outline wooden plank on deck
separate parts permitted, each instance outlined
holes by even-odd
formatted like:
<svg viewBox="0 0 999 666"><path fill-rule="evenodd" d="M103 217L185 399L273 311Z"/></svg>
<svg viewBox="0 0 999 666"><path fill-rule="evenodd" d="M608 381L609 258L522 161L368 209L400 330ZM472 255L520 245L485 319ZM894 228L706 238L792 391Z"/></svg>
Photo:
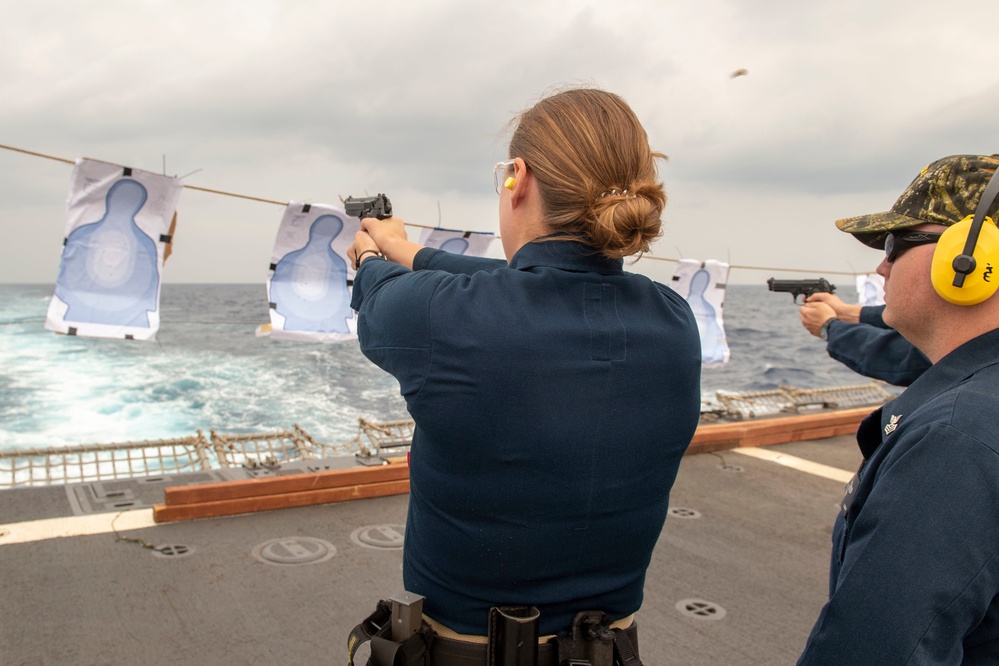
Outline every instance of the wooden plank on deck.
<svg viewBox="0 0 999 666"><path fill-rule="evenodd" d="M176 505L158 504L153 506L153 520L158 523L233 515L280 509L393 495L409 493L409 478L402 480L380 482L299 492L246 497L233 499Z"/></svg>
<svg viewBox="0 0 999 666"><path fill-rule="evenodd" d="M165 504L170 505L192 504L260 496L302 492L380 482L395 481L409 478L409 467L404 464L396 464L287 475L283 476L165 488Z"/></svg>

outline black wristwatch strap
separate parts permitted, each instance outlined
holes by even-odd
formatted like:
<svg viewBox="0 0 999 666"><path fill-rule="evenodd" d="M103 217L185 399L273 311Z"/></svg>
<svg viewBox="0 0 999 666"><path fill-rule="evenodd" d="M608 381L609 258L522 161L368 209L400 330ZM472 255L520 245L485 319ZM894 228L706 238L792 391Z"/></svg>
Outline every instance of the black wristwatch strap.
<svg viewBox="0 0 999 666"><path fill-rule="evenodd" d="M838 321L838 317L831 317L821 324L819 333L822 340L828 341L829 328L832 322Z"/></svg>
<svg viewBox="0 0 999 666"><path fill-rule="evenodd" d="M359 269L361 264L361 260L365 255L370 253L382 258L384 258L383 254L377 250L368 249L361 252L356 256L355 261L355 270Z"/></svg>

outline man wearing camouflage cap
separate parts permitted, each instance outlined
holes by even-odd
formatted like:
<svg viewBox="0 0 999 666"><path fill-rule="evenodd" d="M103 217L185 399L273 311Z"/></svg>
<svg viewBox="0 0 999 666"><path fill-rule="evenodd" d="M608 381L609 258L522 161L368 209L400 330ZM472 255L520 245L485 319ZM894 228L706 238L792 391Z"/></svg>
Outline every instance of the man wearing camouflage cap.
<svg viewBox="0 0 999 666"><path fill-rule="evenodd" d="M939 295L951 293L930 278L935 248L948 249L951 236L940 242L940 234L978 210L980 199L986 203L981 212L996 220L999 207L993 196L999 182L984 190L999 166L999 156L959 155L938 160L922 171L888 212L839 220L836 226L887 254L876 271L886 279L884 320L922 351L933 364L903 394L866 417L856 436L865 461L848 487L834 528L829 598L812 631L798 664L999 664L999 351L999 294L972 305L959 305ZM993 264L999 266L999 255L976 253L975 279L989 279Z"/></svg>

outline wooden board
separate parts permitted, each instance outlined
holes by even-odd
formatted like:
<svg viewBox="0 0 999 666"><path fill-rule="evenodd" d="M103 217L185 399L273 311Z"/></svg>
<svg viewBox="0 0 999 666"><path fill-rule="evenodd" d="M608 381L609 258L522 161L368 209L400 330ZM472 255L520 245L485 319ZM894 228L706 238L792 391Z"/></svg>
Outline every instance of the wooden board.
<svg viewBox="0 0 999 666"><path fill-rule="evenodd" d="M380 482L299 492L245 497L234 499L175 505L159 504L153 506L153 520L158 523L242 514L263 511L402 494L409 493L409 478L403 480Z"/></svg>
<svg viewBox="0 0 999 666"><path fill-rule="evenodd" d="M165 493L165 503L169 505L190 504L271 495L310 491L389 481L395 481L409 478L409 470L406 464L355 468L235 481L222 482L166 488Z"/></svg>
<svg viewBox="0 0 999 666"><path fill-rule="evenodd" d="M761 446L855 434L860 422L874 409L865 407L852 409L803 415L786 416L741 422L711 424L699 426L687 451L688 455L748 446Z"/></svg>

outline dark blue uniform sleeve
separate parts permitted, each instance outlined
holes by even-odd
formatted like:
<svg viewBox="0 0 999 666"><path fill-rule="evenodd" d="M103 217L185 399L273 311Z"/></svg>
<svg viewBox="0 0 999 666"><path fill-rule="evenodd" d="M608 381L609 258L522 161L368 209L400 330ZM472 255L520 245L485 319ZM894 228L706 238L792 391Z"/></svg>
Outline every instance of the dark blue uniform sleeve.
<svg viewBox="0 0 999 666"><path fill-rule="evenodd" d="M423 247L414 257L414 271L388 261L374 258L364 261L356 274L353 289L351 307L358 312L358 333L362 353L375 364L399 379L401 394L409 401L425 383L431 360L431 301L436 290L445 282L464 279L477 271L490 271L507 266L506 261L461 255Z"/></svg>
<svg viewBox="0 0 999 666"><path fill-rule="evenodd" d="M860 374L900 386L908 386L931 366L929 359L893 328L881 328L868 323L852 324L834 320L829 326L827 350L830 356Z"/></svg>
<svg viewBox="0 0 999 666"><path fill-rule="evenodd" d="M362 353L375 364L398 379L402 395L408 399L416 393L425 381L431 360L430 303L434 293L442 281L453 276L437 271L413 271L394 263L380 259L367 259L356 272L353 289L351 307L358 312L358 335Z"/></svg>

